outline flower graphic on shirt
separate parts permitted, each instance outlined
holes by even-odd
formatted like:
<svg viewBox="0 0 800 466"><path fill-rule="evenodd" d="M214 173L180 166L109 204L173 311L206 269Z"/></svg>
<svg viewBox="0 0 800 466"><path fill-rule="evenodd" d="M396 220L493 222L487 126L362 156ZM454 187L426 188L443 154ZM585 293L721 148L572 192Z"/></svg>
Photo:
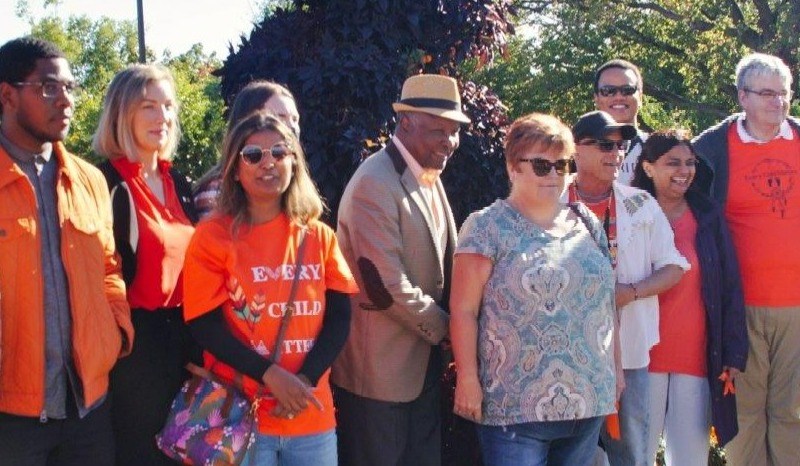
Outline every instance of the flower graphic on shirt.
<svg viewBox="0 0 800 466"><path fill-rule="evenodd" d="M246 307L245 302L245 295L241 287L237 278L232 276L227 280L226 285L227 289L234 308L238 311Z"/></svg>
<svg viewBox="0 0 800 466"><path fill-rule="evenodd" d="M259 291L254 295L252 300L249 305L253 325L259 321L260 321L266 308L266 295L263 291Z"/></svg>
<svg viewBox="0 0 800 466"><path fill-rule="evenodd" d="M226 285L233 308L234 315L245 322L251 332L254 331L256 325L261 319L266 308L266 296L264 292L260 291L254 295L252 301L248 303L244 292L237 278L232 276L227 280Z"/></svg>

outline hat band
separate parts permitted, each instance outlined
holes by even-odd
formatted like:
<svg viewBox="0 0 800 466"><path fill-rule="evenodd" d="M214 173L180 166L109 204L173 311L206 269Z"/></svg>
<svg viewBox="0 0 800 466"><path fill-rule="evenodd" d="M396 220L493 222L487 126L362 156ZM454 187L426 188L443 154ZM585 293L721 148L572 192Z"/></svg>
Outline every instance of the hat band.
<svg viewBox="0 0 800 466"><path fill-rule="evenodd" d="M450 100L431 98L407 98L399 101L399 103L420 108L435 108L449 110L459 110L459 103Z"/></svg>

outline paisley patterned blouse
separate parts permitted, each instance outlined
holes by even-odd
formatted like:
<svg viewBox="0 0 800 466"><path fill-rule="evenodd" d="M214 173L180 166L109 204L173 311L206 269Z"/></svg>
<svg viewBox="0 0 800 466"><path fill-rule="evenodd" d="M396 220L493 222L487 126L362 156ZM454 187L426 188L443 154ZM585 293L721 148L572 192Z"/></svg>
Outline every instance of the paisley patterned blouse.
<svg viewBox="0 0 800 466"><path fill-rule="evenodd" d="M483 423L489 425L508 425L520 423L582 419L614 413L615 379L612 341L615 280L601 226L595 217L581 204L574 205L585 221L562 238L553 236L522 216L504 200L499 200L488 207L471 215L462 226L456 253L475 253L489 258L493 264L493 270L484 288L479 317L478 352L480 381L483 389Z"/></svg>

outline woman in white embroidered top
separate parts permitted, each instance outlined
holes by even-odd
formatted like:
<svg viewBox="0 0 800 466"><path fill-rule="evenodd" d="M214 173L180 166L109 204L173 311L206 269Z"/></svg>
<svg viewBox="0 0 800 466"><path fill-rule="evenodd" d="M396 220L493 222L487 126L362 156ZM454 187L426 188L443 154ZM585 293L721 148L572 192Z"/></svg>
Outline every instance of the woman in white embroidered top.
<svg viewBox="0 0 800 466"><path fill-rule="evenodd" d="M510 196L470 215L461 229L454 264L450 330L458 373L454 413L478 423L478 434L485 466L564 465L587 465L593 456L605 415L613 413L616 398L614 278L603 228L582 204L568 205L560 202L575 145L569 129L554 116L533 113L516 120L510 128L505 144L506 167L511 183Z"/></svg>

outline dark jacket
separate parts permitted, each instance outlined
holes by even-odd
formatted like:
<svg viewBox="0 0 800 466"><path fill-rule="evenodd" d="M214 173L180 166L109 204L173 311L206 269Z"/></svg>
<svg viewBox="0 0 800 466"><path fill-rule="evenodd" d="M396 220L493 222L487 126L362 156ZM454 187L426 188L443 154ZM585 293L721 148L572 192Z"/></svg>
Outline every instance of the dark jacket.
<svg viewBox="0 0 800 466"><path fill-rule="evenodd" d="M98 167L106 179L111 195L113 218L113 228L116 247L121 259L123 279L129 287L136 274L136 250L138 237L131 234L131 220L136 221L136 217L130 217L135 208L130 192L126 184L110 161L102 162ZM184 213L193 225L199 221L193 202L191 181L172 166L170 173L173 182Z"/></svg>
<svg viewBox="0 0 800 466"><path fill-rule="evenodd" d="M728 135L729 127L743 114L733 114L720 123L705 130L692 141L695 150L709 165L713 173L713 180L697 179L700 185L710 185L710 196L724 206L727 199L729 179L729 160ZM788 117L787 120L797 134L800 134L800 119Z"/></svg>
<svg viewBox="0 0 800 466"><path fill-rule="evenodd" d="M708 379L711 397L712 421L720 445L724 445L734 437L738 431L735 395L723 396L723 382L718 380L724 366L733 367L744 371L749 347L746 326L743 293L736 254L722 210L717 203L697 191L689 191L685 196L698 225L695 241L695 246L700 263L702 300L706 311L707 333L707 361Z"/></svg>

